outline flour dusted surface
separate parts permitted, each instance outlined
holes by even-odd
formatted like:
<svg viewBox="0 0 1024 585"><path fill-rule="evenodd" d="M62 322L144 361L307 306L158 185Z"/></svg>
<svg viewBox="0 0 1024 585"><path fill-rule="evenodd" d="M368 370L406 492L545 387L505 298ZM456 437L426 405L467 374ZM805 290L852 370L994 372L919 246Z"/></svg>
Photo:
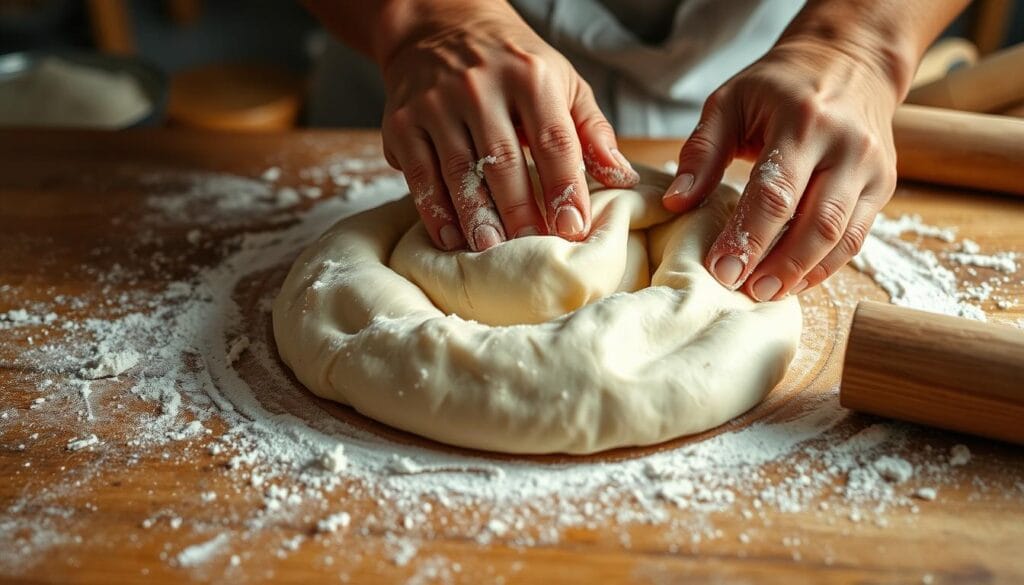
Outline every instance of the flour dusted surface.
<svg viewBox="0 0 1024 585"><path fill-rule="evenodd" d="M826 564L843 563L844 546L783 528L790 514L844 527L844 531L909 529L959 491L993 501L1024 497L1024 476L1010 468L996 485L973 476L987 453L903 425L847 415L838 405L834 388L821 387L780 398L786 416L750 419L703 439L647 452L570 464L501 459L448 451L390 438L347 412L312 401L281 369L266 333L269 299L293 254L341 215L405 192L402 180L388 174L375 181L345 174L349 165L374 170L383 165L370 157L306 170L281 165L282 174L328 192L347 189L349 202L330 195L312 207L279 205L274 186L256 178L196 172L172 190L161 187L139 229L157 246L161 230L171 221L185 238L192 216L206 218L196 246L213 252L218 261L173 277L142 248L137 262L97 273L95 290L25 300L17 283L0 283L0 348L7 363L31 373L0 410L0 441L26 465L11 470L8 480L34 486L0 507L0 566L5 574L19 575L90 538L91 520L112 511L109 503L94 496L121 480L127 493L146 493L137 482L154 462L191 473L203 468L203 485L166 477L162 486L176 496L138 511L133 530L106 536L112 551L154 555L148 560L201 577L226 581L265 577L275 561L310 553L318 570L353 582L353 567L404 570L409 582L489 582L527 569L514 559L495 573L467 574L464 560L433 545L435 540L456 538L473 546L503 545L511 554L585 533L608 534L627 550L648 526L657 528L656 546L684 554L712 553L729 542L745 548L778 537L779 555ZM847 314L858 297L879 292L865 277L846 270L817 292L831 309L808 303L805 320L823 325L810 331L794 368L809 368L807 342L830 335L829 310ZM141 356L136 366L109 377L85 381L80 372L102 357L98 350L115 356L132 350ZM969 286L965 271L974 267L986 280L1007 275L946 260L940 251L937 261L958 276L946 302L983 303L960 296ZM67 471L42 488L35 481L37 454L68 453ZM882 476L874 462L896 456L911 465L914 473L901 484ZM273 228L239 232L246 217L273 217ZM152 291L129 284L156 275L166 283ZM894 274L903 267L879 262L877 274ZM239 200L224 201L229 188L242 187ZM233 356L232 345L244 337L250 344ZM85 439L87 446L68 452L68 443ZM986 308L1001 294L996 281ZM158 543L142 550L137 542Z"/></svg>

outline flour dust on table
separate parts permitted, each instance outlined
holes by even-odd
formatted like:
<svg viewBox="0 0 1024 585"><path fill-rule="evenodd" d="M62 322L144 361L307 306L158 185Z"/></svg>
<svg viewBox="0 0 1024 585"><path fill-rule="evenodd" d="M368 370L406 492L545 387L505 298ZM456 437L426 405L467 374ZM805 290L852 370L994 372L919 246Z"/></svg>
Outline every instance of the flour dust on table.
<svg viewBox="0 0 1024 585"><path fill-rule="evenodd" d="M133 261L112 266L99 246L81 268L95 286L27 298L28 283L0 283L0 362L12 374L0 412L0 444L20 462L5 471L8 485L24 486L14 499L0 502L0 573L25 575L56 554L72 561L84 541L120 557L142 555L154 570L179 570L195 578L227 582L274 578L275 565L303 551L325 577L344 582L359 572L400 567L412 582L485 582L512 576L522 566L512 562L498 572L475 574L433 541L503 545L508 554L562 540L568 532L612 530L621 547L629 549L638 526L657 526L657 545L696 555L727 539L745 546L773 535L782 517L796 511L824 521L896 531L917 516L891 513L942 505L952 486L967 487L973 499L1024 497L1024 476L1018 468L985 483L972 472L987 456L913 427L850 415L839 406L836 389L814 383L815 355L827 353L858 298L884 295L873 281L845 269L803 303L805 329L790 372L812 382L791 387L785 382L755 411L698 439L586 458L492 456L439 446L373 423L348 408L316 398L294 381L278 358L270 332L272 300L292 259L341 217L400 197L406 189L374 150L305 170L267 160L277 171L253 178L190 170L174 188L139 186L154 213L140 219L110 217L110 228L137 230L139 246L126 251ZM895 234L875 232L870 240L888 248L872 257L870 273L883 287L904 272L934 285L928 294L899 296L906 304L923 300L955 310L978 303L965 279L928 279L931 263L949 270L971 269L940 253L923 259L919 247ZM151 493L155 480L174 497L152 500L125 521L136 528L106 534L97 542L92 521L115 506L95 495L115 483L128 493ZM787 536L780 545L784 554L827 564L843 563L843 548ZM190 245L187 259L166 257L163 239L176 233ZM67 457L61 472L38 464L43 455ZM276 196L284 187L294 189L303 199ZM995 300L1000 280L992 280L987 300ZM906 449L910 437L927 448ZM185 274L169 267L195 263ZM995 269L992 279L1017 277ZM726 528L741 517L741 532ZM973 253L950 242L951 252ZM205 218L199 234L192 218Z"/></svg>

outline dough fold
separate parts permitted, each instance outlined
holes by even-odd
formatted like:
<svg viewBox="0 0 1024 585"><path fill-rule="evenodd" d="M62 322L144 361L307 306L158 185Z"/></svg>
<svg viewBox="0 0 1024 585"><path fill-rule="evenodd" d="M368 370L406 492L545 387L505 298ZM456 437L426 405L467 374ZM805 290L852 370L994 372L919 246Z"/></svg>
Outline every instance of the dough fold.
<svg viewBox="0 0 1024 585"><path fill-rule="evenodd" d="M704 255L736 205L737 191L723 185L700 208L678 217L663 211L659 199L671 177L644 169L641 186L627 191L592 186L593 230L586 242L572 243L553 237L530 237L509 241L482 253L435 251L408 197L338 222L297 258L273 306L273 326L280 355L302 383L319 396L341 402L380 422L448 444L511 453L589 453L618 447L647 445L716 427L756 405L781 380L798 344L802 316L795 298L760 304L721 286L701 265Z"/></svg>

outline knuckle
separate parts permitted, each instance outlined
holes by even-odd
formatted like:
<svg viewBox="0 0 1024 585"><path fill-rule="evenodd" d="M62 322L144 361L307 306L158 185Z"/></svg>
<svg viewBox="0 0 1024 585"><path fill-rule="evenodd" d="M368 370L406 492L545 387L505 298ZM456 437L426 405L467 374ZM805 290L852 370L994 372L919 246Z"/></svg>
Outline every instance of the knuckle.
<svg viewBox="0 0 1024 585"><path fill-rule="evenodd" d="M533 53L525 52L519 56L520 65L518 69L522 80L531 84L538 84L544 80L548 73L548 65L545 59Z"/></svg>
<svg viewBox="0 0 1024 585"><path fill-rule="evenodd" d="M442 164L447 176L455 180L456 184L461 182L462 178L467 172L471 172L474 162L469 152L457 152L446 155Z"/></svg>
<svg viewBox="0 0 1024 585"><path fill-rule="evenodd" d="M411 112L407 106L402 106L393 110L386 115L383 121L384 130L389 128L394 132L400 132L403 128L408 128L411 124L413 117Z"/></svg>
<svg viewBox="0 0 1024 585"><path fill-rule="evenodd" d="M812 218L812 225L816 233L824 240L831 243L838 242L843 236L846 227L845 222L845 211L843 205L836 200L826 199L821 204Z"/></svg>
<svg viewBox="0 0 1024 585"><path fill-rule="evenodd" d="M840 252L844 254L847 260L858 254L866 241L870 229L863 223L857 222L849 225L839 245Z"/></svg>
<svg viewBox="0 0 1024 585"><path fill-rule="evenodd" d="M561 124L548 124L540 128L537 134L537 146L540 154L553 158L563 158L573 154L578 145L575 132L569 128Z"/></svg>
<svg viewBox="0 0 1024 585"><path fill-rule="evenodd" d="M872 133L863 130L853 132L853 137L859 150L869 156L874 157L881 155L882 152L881 143L878 137Z"/></svg>
<svg viewBox="0 0 1024 585"><path fill-rule="evenodd" d="M728 100L731 93L728 84L711 93L706 100L704 108L705 113L720 110Z"/></svg>
<svg viewBox="0 0 1024 585"><path fill-rule="evenodd" d="M457 77L460 91L458 95L462 95L466 97L472 105L478 106L483 104L488 94L487 82L483 75L477 70L473 68L467 68L459 73Z"/></svg>
<svg viewBox="0 0 1024 585"><path fill-rule="evenodd" d="M813 286L827 279L838 268L833 266L828 262L822 262L814 267L805 277L808 281L810 286Z"/></svg>
<svg viewBox="0 0 1024 585"><path fill-rule="evenodd" d="M886 202L891 198L896 188L898 180L897 170L894 164L888 164L882 172L882 188L884 193L884 197Z"/></svg>
<svg viewBox="0 0 1024 585"><path fill-rule="evenodd" d="M838 122L820 96L814 93L809 93L796 98L796 133L802 141L809 139L812 135L823 133L828 134L833 133L838 124Z"/></svg>
<svg viewBox="0 0 1024 585"><path fill-rule="evenodd" d="M742 238L736 238L726 242L729 249L748 254L753 258L758 258L764 255L771 241L771 237L754 232L742 232Z"/></svg>
<svg viewBox="0 0 1024 585"><path fill-rule="evenodd" d="M577 75L575 78L578 85L577 94L577 100L584 100L593 102L596 101L595 95L590 84Z"/></svg>
<svg viewBox="0 0 1024 585"><path fill-rule="evenodd" d="M808 92L798 96L797 101L797 109L803 119L814 122L824 121L828 116L827 111L820 96L813 92Z"/></svg>
<svg viewBox="0 0 1024 585"><path fill-rule="evenodd" d="M710 156L718 150L718 146L703 132L696 132L686 140L682 154L688 156L697 156L702 158L706 158Z"/></svg>
<svg viewBox="0 0 1024 585"><path fill-rule="evenodd" d="M882 149L879 139L871 133L861 129L848 129L844 133L840 143L845 150L853 154L856 160L861 162L879 158L882 154Z"/></svg>
<svg viewBox="0 0 1024 585"><path fill-rule="evenodd" d="M793 255L786 255L783 259L783 270L786 274L799 275L805 275L808 271L807 263L803 261L800 257Z"/></svg>
<svg viewBox="0 0 1024 585"><path fill-rule="evenodd" d="M426 165L420 162L415 162L408 165L402 171L413 190L422 191L429 188L428 186L433 183L432 178L433 173Z"/></svg>
<svg viewBox="0 0 1024 585"><path fill-rule="evenodd" d="M756 205L763 216L778 222L788 221L792 215L793 194L795 190L789 181L782 177L778 177L761 183L757 192Z"/></svg>
<svg viewBox="0 0 1024 585"><path fill-rule="evenodd" d="M495 178L501 178L513 176L520 171L522 152L517 140L500 139L490 143L486 154L494 157L494 162L488 164L483 167L484 172L490 177Z"/></svg>
<svg viewBox="0 0 1024 585"><path fill-rule="evenodd" d="M614 129L610 122L603 116L599 115L595 115L586 121L585 126L589 133L609 137L614 136Z"/></svg>
<svg viewBox="0 0 1024 585"><path fill-rule="evenodd" d="M423 91L414 102L416 112L409 112L414 115L423 116L437 117L441 115L445 112L445 101L444 94L447 93L435 86Z"/></svg>

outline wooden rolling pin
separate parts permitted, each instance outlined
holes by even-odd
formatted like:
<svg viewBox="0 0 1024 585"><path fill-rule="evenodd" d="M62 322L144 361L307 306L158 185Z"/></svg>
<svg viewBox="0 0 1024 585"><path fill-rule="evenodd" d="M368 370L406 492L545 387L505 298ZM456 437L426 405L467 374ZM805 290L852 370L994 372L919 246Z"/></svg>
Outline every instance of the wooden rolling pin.
<svg viewBox="0 0 1024 585"><path fill-rule="evenodd" d="M897 155L897 169L900 177L948 185L1020 194L1024 195L1024 119L994 115L970 113L920 106L903 105L899 108L894 118L894 136Z"/></svg>
<svg viewBox="0 0 1024 585"><path fill-rule="evenodd" d="M858 305L852 322L841 379L840 404L855 410L997 439L1024 445L1024 333L1009 326L986 323L909 309L865 300Z"/></svg>
<svg viewBox="0 0 1024 585"><path fill-rule="evenodd" d="M1024 42L1015 46L987 56L974 64L951 71L948 75L911 89L905 103L976 112L997 112L1024 99Z"/></svg>

